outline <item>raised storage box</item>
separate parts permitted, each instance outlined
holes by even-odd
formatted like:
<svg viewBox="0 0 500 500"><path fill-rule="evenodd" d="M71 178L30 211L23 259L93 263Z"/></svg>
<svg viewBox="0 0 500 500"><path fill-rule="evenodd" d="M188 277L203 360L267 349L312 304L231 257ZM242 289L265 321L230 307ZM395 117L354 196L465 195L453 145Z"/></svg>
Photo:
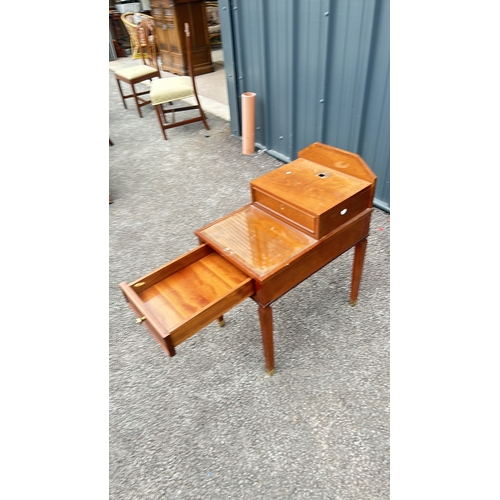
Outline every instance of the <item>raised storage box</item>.
<svg viewBox="0 0 500 500"><path fill-rule="evenodd" d="M351 175L304 158L300 158L250 182L252 202L259 207L317 239L322 238L358 215L371 206L373 194L373 182ZM351 156L344 157L341 150L334 148L334 152L346 161L354 162ZM349 171L347 163L345 169Z"/></svg>

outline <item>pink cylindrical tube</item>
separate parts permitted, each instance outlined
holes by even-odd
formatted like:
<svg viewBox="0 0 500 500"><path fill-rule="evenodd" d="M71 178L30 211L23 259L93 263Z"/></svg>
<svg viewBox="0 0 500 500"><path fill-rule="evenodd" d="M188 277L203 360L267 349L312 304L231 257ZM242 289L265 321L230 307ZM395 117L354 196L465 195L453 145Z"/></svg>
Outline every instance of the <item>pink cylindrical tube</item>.
<svg viewBox="0 0 500 500"><path fill-rule="evenodd" d="M242 153L248 155L253 154L255 149L255 107L256 93L252 92L246 92L241 95L242 107Z"/></svg>

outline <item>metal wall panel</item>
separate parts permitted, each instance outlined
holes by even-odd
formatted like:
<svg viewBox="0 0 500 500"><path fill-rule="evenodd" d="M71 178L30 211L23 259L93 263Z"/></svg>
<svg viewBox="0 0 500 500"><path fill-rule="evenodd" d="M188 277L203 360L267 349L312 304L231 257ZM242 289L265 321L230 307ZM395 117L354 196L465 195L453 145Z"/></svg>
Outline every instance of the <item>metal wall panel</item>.
<svg viewBox="0 0 500 500"><path fill-rule="evenodd" d="M390 130L389 113L389 0L219 0L224 56L233 136L241 137L241 94L250 91L256 93L256 146L281 160L290 161L297 157L297 152L313 142L318 141L360 154L378 177L375 198L375 205L389 211L390 158L389 153Z"/></svg>
<svg viewBox="0 0 500 500"><path fill-rule="evenodd" d="M113 42L111 33L109 30L109 61L112 61L117 60L117 57Z"/></svg>

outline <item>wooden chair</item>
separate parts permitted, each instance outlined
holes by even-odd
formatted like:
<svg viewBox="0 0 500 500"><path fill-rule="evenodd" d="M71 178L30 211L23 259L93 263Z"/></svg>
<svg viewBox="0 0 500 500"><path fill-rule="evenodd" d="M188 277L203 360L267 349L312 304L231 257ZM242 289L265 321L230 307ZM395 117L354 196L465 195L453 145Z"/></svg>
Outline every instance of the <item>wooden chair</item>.
<svg viewBox="0 0 500 500"><path fill-rule="evenodd" d="M147 90L138 92L135 87L136 84L149 80L154 81L153 78L161 78L160 70L158 65L156 49L156 44L154 36L154 24L152 19L144 18L139 26L135 27L138 43L138 47L142 60L142 64L135 65L130 67L115 71L115 75L119 91L125 108L127 109L126 99L133 98L135 101L139 115L142 119L141 107L150 103L152 101L140 97L150 92ZM131 94L124 95L120 82L123 82L131 86Z"/></svg>
<svg viewBox="0 0 500 500"><path fill-rule="evenodd" d="M190 32L188 23L185 23L186 47L189 76L180 76L158 79L151 81L150 94L151 104L155 107L160 126L165 140L168 139L165 130L171 128L180 126L198 121L202 121L206 129L210 129L207 123L206 118L198 97L194 75L192 61ZM192 110L199 109L199 115L192 118L188 118L181 121L175 121L175 112ZM166 109L162 106L168 103L172 105L173 101L181 100L190 97L194 97L196 101L196 105L179 105ZM172 113L172 122L168 123L166 116Z"/></svg>
<svg viewBox="0 0 500 500"><path fill-rule="evenodd" d="M222 43L221 38L221 29L218 2L206 2L205 4L206 8L208 33L210 45L213 47L221 46Z"/></svg>
<svg viewBox="0 0 500 500"><path fill-rule="evenodd" d="M127 31L129 35L132 52L132 59L141 59L141 55L140 46L137 34L137 28L140 23L143 19L149 19L153 21L152 17L142 13L127 12L121 15L121 20Z"/></svg>

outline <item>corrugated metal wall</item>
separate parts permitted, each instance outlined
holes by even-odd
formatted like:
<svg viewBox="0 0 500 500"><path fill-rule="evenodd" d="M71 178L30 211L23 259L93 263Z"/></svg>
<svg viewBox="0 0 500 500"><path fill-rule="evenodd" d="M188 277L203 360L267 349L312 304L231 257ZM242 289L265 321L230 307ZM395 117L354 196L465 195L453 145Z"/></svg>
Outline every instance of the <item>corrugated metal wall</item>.
<svg viewBox="0 0 500 500"><path fill-rule="evenodd" d="M115 50L112 38L111 31L109 31L109 61L113 61L117 59L117 55Z"/></svg>
<svg viewBox="0 0 500 500"><path fill-rule="evenodd" d="M256 146L283 161L295 160L298 151L317 140L361 155L378 177L374 205L389 211L390 161L390 131L389 90L390 76L389 43L389 0L219 0L224 56L233 135L241 137L241 93L256 92Z"/></svg>

